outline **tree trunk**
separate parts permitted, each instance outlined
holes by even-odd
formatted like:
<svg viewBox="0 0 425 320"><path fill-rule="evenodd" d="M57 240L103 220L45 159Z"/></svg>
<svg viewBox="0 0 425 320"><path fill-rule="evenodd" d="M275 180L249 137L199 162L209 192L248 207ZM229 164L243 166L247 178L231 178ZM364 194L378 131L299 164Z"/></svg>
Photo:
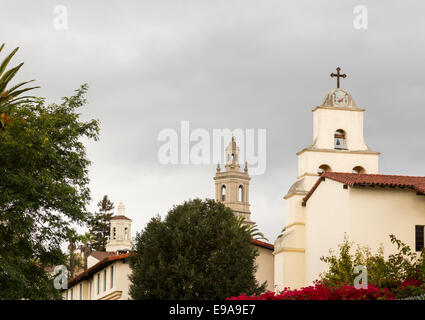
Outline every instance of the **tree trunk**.
<svg viewBox="0 0 425 320"><path fill-rule="evenodd" d="M91 251L90 245L89 244L85 244L83 248L84 258L84 270L85 272L88 268L88 256L90 255Z"/></svg>
<svg viewBox="0 0 425 320"><path fill-rule="evenodd" d="M72 280L74 278L75 268L74 254L75 248L75 242L70 242L69 247L68 246L69 250L70 258L69 256L70 272L70 276Z"/></svg>

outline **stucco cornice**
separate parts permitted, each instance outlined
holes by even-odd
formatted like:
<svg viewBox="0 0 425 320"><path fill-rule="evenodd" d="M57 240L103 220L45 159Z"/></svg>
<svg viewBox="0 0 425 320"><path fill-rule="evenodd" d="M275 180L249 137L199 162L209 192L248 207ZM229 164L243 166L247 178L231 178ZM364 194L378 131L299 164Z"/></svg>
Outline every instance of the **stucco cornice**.
<svg viewBox="0 0 425 320"><path fill-rule="evenodd" d="M353 154L370 154L379 155L382 153L368 150L344 150L326 149L306 148L305 148L300 151L296 153L296 155L300 155L303 153L308 151L313 152L320 152L335 153L339 153L344 154L342 153Z"/></svg>
<svg viewBox="0 0 425 320"><path fill-rule="evenodd" d="M304 196L309 192L305 191L306 192L296 191L298 192L293 192L289 193L282 198L286 200L293 196L297 196L296 195L300 196Z"/></svg>
<svg viewBox="0 0 425 320"><path fill-rule="evenodd" d="M364 109L359 108L343 107L339 107L321 106L316 106L316 107L312 109L312 113L313 112L319 109L327 109L332 110L347 111L363 112L366 110Z"/></svg>
<svg viewBox="0 0 425 320"><path fill-rule="evenodd" d="M217 173L215 177L214 176L214 180L219 180L232 178L242 180L250 181L251 179L250 177L243 173L229 172L220 172L222 173Z"/></svg>
<svg viewBox="0 0 425 320"><path fill-rule="evenodd" d="M305 226L305 223L303 222L295 222L293 223L292 223L284 227L284 231L285 230L293 226L299 225L301 226Z"/></svg>
<svg viewBox="0 0 425 320"><path fill-rule="evenodd" d="M304 177L309 176L317 177L319 176L318 174L310 173L305 173L297 177L297 179L300 179Z"/></svg>
<svg viewBox="0 0 425 320"><path fill-rule="evenodd" d="M305 249L303 248L295 248L285 247L283 248L282 248L278 250L273 252L273 255L280 254L278 253L285 252L292 252L305 253Z"/></svg>

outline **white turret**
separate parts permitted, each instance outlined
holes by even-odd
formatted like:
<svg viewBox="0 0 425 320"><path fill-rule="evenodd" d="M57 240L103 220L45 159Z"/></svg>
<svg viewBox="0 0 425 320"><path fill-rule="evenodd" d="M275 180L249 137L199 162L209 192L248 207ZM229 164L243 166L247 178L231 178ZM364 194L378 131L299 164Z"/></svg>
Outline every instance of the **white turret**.
<svg viewBox="0 0 425 320"><path fill-rule="evenodd" d="M131 250L132 245L131 236L131 224L132 220L125 216L125 206L121 200L117 210L117 215L112 217L110 221L110 236L106 246L106 251L110 252L123 251L127 251Z"/></svg>

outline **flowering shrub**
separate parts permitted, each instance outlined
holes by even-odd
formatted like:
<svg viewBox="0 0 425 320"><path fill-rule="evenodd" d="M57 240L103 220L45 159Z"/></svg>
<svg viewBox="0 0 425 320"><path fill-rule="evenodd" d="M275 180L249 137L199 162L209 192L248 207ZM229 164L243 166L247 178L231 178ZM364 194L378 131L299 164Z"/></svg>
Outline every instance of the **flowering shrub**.
<svg viewBox="0 0 425 320"><path fill-rule="evenodd" d="M273 292L269 291L260 295L247 296L243 294L237 297L226 298L228 300L391 300L395 299L394 295L387 289L380 289L373 286L369 285L367 289L357 289L354 287L349 285L331 286L323 282L317 282L312 286L310 286L299 289L291 290L287 288L280 292Z"/></svg>
<svg viewBox="0 0 425 320"><path fill-rule="evenodd" d="M345 235L343 243L338 246L339 248L338 252L331 251L329 256L320 258L322 261L328 264L328 270L324 273L320 275L322 281L329 283L345 283L352 284L356 275L353 267L361 265L367 267L367 273L368 283L378 288L386 288L398 299L416 295L420 295L425 293L425 249L418 254L405 244L393 235L389 235L392 244L397 246L397 250L386 258L384 256L383 246L381 246L376 254L372 254L369 247L364 247L358 246L353 255L352 250L353 242L348 241L348 239Z"/></svg>
<svg viewBox="0 0 425 320"><path fill-rule="evenodd" d="M399 286L394 289L390 290L396 295L396 297L400 299L415 296L423 295L425 292L425 283L420 280L416 279L410 279L403 281Z"/></svg>
<svg viewBox="0 0 425 320"><path fill-rule="evenodd" d="M339 252L336 254L330 250L330 256L321 258L322 261L328 264L328 269L314 285L295 290L287 288L280 292L267 292L257 296L251 296L241 295L237 297L227 298L231 300L387 300L402 299L412 297L419 297L425 295L425 249L419 255L393 235L389 235L391 242L397 246L397 252L389 255L386 260L384 256L383 247L379 248L377 254L373 255L368 247L358 247L354 254L351 253L352 244L346 236L343 243L339 245ZM356 289L352 284L356 275L353 268L360 265L367 267L368 289Z"/></svg>

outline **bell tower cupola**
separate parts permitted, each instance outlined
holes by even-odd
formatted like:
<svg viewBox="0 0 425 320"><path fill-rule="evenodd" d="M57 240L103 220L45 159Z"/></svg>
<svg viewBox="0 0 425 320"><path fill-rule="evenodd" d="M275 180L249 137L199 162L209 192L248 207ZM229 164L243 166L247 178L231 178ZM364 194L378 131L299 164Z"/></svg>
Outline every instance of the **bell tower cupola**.
<svg viewBox="0 0 425 320"><path fill-rule="evenodd" d="M109 239L106 246L106 251L110 252L125 251L130 251L132 246L131 235L131 226L132 220L125 216L125 205L121 200L118 206L117 215L112 217L110 220L110 234Z"/></svg>
<svg viewBox="0 0 425 320"><path fill-rule="evenodd" d="M234 136L232 139L226 149L225 155L226 159L225 170L221 172L220 164L217 165L216 174L214 178L216 191L216 201L219 201L223 203L234 211L235 215L244 217L246 222L250 224L255 224L250 219L249 188L250 178L248 174L248 167L246 161L242 172L240 169L239 156L239 150Z"/></svg>
<svg viewBox="0 0 425 320"><path fill-rule="evenodd" d="M320 105L313 108L313 140L310 146L301 150L297 153L298 159L298 173L297 180L288 192L285 198L287 198L293 194L306 194L317 180L317 176L325 171L359 173L377 174L379 169L379 152L372 151L365 142L364 133L364 114L365 110L356 105L350 92L345 89L340 88L340 78L346 78L347 74L341 74L339 66L336 73L332 73L331 77L337 77L337 88L328 92Z"/></svg>

